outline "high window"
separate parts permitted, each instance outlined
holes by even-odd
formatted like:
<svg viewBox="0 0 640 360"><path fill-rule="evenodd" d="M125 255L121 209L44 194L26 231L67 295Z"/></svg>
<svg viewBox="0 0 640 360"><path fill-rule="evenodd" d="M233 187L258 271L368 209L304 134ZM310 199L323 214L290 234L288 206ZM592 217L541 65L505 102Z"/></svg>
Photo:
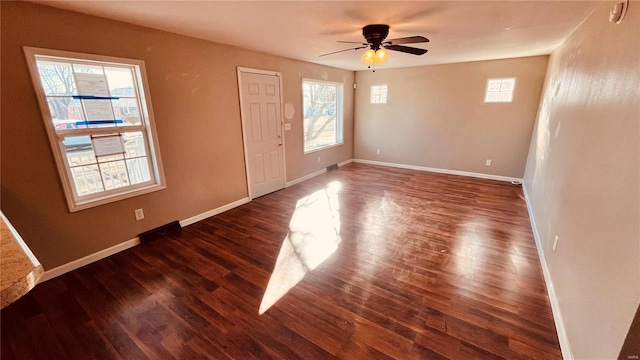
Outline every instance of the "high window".
<svg viewBox="0 0 640 360"><path fill-rule="evenodd" d="M343 84L337 83L323 82L312 80L303 80L303 107L304 111L303 116L304 152L306 153L333 146L338 145L343 143Z"/></svg>
<svg viewBox="0 0 640 360"><path fill-rule="evenodd" d="M495 79L488 79L487 84L485 96L485 102L512 102L515 85L515 78L499 78Z"/></svg>
<svg viewBox="0 0 640 360"><path fill-rule="evenodd" d="M144 70L143 61L25 47L25 52L41 110L70 210L75 211L165 188Z"/></svg>
<svg viewBox="0 0 640 360"><path fill-rule="evenodd" d="M387 86L385 85L373 85L372 87L371 85L370 96L370 103L373 104L386 104L387 102Z"/></svg>

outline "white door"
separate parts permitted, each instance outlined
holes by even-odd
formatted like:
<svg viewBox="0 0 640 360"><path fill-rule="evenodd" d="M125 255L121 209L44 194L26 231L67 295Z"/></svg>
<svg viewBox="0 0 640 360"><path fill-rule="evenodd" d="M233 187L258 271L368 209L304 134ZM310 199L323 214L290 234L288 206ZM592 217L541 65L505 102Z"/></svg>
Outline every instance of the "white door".
<svg viewBox="0 0 640 360"><path fill-rule="evenodd" d="M241 112L249 197L252 199L284 188L285 181L284 176L284 164L280 92L281 86L279 73L239 68L238 72L240 92Z"/></svg>

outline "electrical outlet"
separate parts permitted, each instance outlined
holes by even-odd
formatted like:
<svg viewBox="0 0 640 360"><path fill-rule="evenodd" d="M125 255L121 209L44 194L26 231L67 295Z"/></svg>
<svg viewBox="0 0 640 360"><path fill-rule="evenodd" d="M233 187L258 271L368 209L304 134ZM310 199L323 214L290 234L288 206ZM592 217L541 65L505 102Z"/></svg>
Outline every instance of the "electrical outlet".
<svg viewBox="0 0 640 360"><path fill-rule="evenodd" d="M553 252L555 252L558 244L559 238L556 234L553 245Z"/></svg>
<svg viewBox="0 0 640 360"><path fill-rule="evenodd" d="M492 161L491 159L487 159L485 164L486 166L490 166L492 165Z"/></svg>
<svg viewBox="0 0 640 360"><path fill-rule="evenodd" d="M144 216L143 209L137 209L135 210L134 211L135 217L137 221L144 219Z"/></svg>
<svg viewBox="0 0 640 360"><path fill-rule="evenodd" d="M377 149L376 152L377 155L380 155L381 153L380 149Z"/></svg>
<svg viewBox="0 0 640 360"><path fill-rule="evenodd" d="M320 163L321 159L319 155L317 158L317 163Z"/></svg>

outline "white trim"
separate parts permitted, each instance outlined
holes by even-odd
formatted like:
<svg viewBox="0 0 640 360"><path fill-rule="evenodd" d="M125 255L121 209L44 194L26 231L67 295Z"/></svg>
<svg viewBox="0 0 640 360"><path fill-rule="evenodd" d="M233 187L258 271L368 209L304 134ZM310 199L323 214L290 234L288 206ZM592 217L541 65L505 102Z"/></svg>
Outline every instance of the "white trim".
<svg viewBox="0 0 640 360"><path fill-rule="evenodd" d="M359 159L353 159L353 162L374 165L393 167L407 169L454 175L464 176L471 177L494 180L510 182L515 181L522 181L521 178L508 177L504 176L470 172L444 169L418 166L385 162L367 160Z"/></svg>
<svg viewBox="0 0 640 360"><path fill-rule="evenodd" d="M304 181L323 174L327 172L326 168L315 172L296 179L286 183L285 186L286 188Z"/></svg>
<svg viewBox="0 0 640 360"><path fill-rule="evenodd" d="M308 155L317 152L322 151L327 149L344 145L344 142L339 142L341 143L336 143L328 145L322 146L324 147L315 148L306 152L303 152L303 155Z"/></svg>
<svg viewBox="0 0 640 360"><path fill-rule="evenodd" d="M281 76L281 73L279 72L274 71L257 69L242 67L237 67L237 71L240 72L250 73L266 75L277 76Z"/></svg>
<svg viewBox="0 0 640 360"><path fill-rule="evenodd" d="M315 172L296 179L286 183L285 187L289 187L304 181L312 178L316 176L321 175L327 172L326 168ZM353 162L353 159L348 159L348 160L338 163L338 167L342 167Z"/></svg>
<svg viewBox="0 0 640 360"><path fill-rule="evenodd" d="M102 250L79 259L70 262L52 269L45 271L39 283L41 283L61 275L107 257L140 244L140 239L137 237L103 250Z"/></svg>
<svg viewBox="0 0 640 360"><path fill-rule="evenodd" d="M49 270L45 271L39 282L41 283L79 268L125 250L133 247L141 243L139 237L135 238L102 250L79 259L70 262ZM180 220L180 225L184 227L239 206L247 203L251 200L247 197L217 208L181 221Z"/></svg>
<svg viewBox="0 0 640 360"><path fill-rule="evenodd" d="M523 183L522 187L532 229L539 258L541 265L553 315L557 334L562 354L564 360L572 360L574 359L561 312L559 303L556 295L546 259L542 248L539 234L535 220L533 211L526 188L525 184Z"/></svg>
<svg viewBox="0 0 640 360"><path fill-rule="evenodd" d="M287 176L287 172L286 149L285 123L284 110L285 106L284 102L283 85L283 77L281 73L278 73L277 77L278 77L279 81L280 103L280 120L281 134L282 150L283 172L283 182L286 188Z"/></svg>
<svg viewBox="0 0 640 360"><path fill-rule="evenodd" d="M205 219L219 214L234 208L250 202L250 200L247 196L246 198L241 199L223 206L217 208L203 213L180 221L179 222L182 228L192 224Z"/></svg>

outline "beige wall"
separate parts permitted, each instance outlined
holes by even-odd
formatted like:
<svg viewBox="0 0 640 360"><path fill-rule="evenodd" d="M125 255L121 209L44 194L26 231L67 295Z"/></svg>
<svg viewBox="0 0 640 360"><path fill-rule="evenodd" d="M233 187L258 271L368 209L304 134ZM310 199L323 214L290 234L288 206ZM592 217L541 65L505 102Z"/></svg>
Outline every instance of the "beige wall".
<svg viewBox="0 0 640 360"><path fill-rule="evenodd" d="M613 359L617 357L640 300L640 48L640 2L633 1L623 23L616 25L608 22L608 14L613 2L603 2L551 57L544 91L532 139L525 175L525 183L540 239L572 352L575 359ZM553 241L557 234L559 238L557 249L553 252Z"/></svg>
<svg viewBox="0 0 640 360"><path fill-rule="evenodd" d="M534 57L386 70L356 72L356 80L358 88L356 92L354 155L355 159L361 159L520 178L523 176L529 144L545 73L548 56ZM513 103L483 103L487 78L517 77ZM370 85L388 85L388 104L369 104ZM488 158L494 162L491 167L484 166ZM381 154L376 156L376 149L380 149ZM403 56L393 53L389 56Z"/></svg>
<svg viewBox="0 0 640 360"><path fill-rule="evenodd" d="M353 93L345 91L345 145L305 156L302 149L301 77L342 82L349 88L354 80L353 72L300 62L145 28L28 3L3 1L1 15L2 76L1 189L1 208L47 270L131 239L140 233L174 220L182 220L247 197L236 70L238 66L283 72L283 101L293 105L296 111L291 130L285 132L287 180L291 181L335 163L352 159ZM23 53L22 46L31 46L145 60L167 186L165 190L69 214ZM134 221L133 209L144 208L146 220Z"/></svg>

